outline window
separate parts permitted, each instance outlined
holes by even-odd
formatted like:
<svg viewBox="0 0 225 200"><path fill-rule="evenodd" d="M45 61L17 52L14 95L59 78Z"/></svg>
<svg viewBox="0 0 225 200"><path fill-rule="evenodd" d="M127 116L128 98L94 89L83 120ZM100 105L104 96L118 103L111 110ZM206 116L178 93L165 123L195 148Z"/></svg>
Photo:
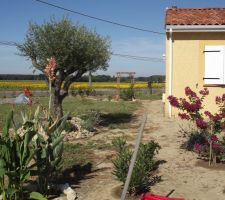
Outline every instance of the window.
<svg viewBox="0 0 225 200"><path fill-rule="evenodd" d="M205 66L204 83L207 84L225 84L225 65L224 61L225 53L225 46L219 45L217 46L205 46L205 52L204 50L205 58Z"/></svg>

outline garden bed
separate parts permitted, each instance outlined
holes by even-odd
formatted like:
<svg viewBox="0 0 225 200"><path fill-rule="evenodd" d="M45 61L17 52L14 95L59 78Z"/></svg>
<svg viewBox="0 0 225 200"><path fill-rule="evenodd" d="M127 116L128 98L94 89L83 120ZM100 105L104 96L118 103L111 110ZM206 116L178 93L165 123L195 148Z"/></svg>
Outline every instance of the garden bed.
<svg viewBox="0 0 225 200"><path fill-rule="evenodd" d="M111 113L105 124L99 127L98 132L92 137L73 141L69 144L65 145L64 159L65 159L64 167L61 178L57 182L69 182L77 193L78 199L93 200L104 199L117 200L120 192L121 182L117 181L112 174L113 166L111 161L116 154L112 148L111 141L118 136L123 136L130 144L134 144L142 116L145 111L148 113L148 119L144 131L143 142L147 142L153 139L161 146L157 159L161 162L157 171L157 175L162 177L160 182L151 187L151 193L162 195L166 195L173 189L175 190L171 197L182 197L188 200L209 200L207 199L219 200L225 198L224 171L225 165L221 164L208 168L208 162L199 161L196 153L190 152L180 148L180 147L186 140L180 132L180 125L185 122L177 119L170 119L164 118L162 110L163 106L161 101L142 101L143 108L140 103L134 102L119 103L112 104L109 102L102 102L90 100L85 100L82 104L80 99L73 99L69 98L65 100L65 110L73 110L74 105L74 114L78 115L83 110L88 110L92 108L96 108L105 113ZM120 115L122 119L130 119L122 122L123 126L116 120L111 116L120 111L132 116L131 118ZM2 119L4 117L4 113L10 108L10 104L1 108ZM130 199L138 200L140 197L131 197ZM46 102L42 98L41 102ZM74 102L73 106L70 102Z"/></svg>

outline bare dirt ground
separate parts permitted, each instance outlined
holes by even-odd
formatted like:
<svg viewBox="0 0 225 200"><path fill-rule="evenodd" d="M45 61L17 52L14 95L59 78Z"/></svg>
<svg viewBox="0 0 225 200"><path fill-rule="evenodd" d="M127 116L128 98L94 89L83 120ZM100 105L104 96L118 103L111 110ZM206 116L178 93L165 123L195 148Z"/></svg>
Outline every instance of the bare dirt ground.
<svg viewBox="0 0 225 200"><path fill-rule="evenodd" d="M165 118L163 115L163 109L161 101L143 101L143 107L136 114L137 117L131 121L130 128L121 130L119 129L104 129L98 134L89 139L103 143L110 143L112 139L118 136L125 136L129 142L134 143L139 125L140 127L141 118L144 112L148 112L148 118L144 132L143 143L153 139L159 143L162 148L156 158L164 162L159 167L157 176L161 176L162 180L158 183L151 187L151 193L162 195L168 194L171 190L175 190L171 197L182 197L188 200L220 200L225 199L225 166L216 169L200 167L197 163L199 162L197 158L196 154L184 150L179 147L184 139L179 131L180 127L179 126L180 122L178 120ZM119 199L118 190L121 185L112 174L113 167L111 163L111 159L114 155L113 151L107 150L95 150L94 154L96 158L94 162L92 171L88 174L76 185L74 187L78 195L78 199L84 200L114 200Z"/></svg>

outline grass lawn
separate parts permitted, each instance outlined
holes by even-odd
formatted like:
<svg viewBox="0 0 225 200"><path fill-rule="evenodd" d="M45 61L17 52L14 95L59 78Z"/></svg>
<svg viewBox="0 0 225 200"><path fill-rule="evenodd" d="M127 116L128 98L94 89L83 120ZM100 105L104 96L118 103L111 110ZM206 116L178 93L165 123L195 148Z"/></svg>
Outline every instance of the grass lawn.
<svg viewBox="0 0 225 200"><path fill-rule="evenodd" d="M124 127L126 123L130 121L132 117L132 113L140 107L140 103L136 102L128 102L122 101L118 102L100 101L83 98L77 97L67 97L63 102L64 113L69 112L71 113L71 116L78 116L91 111L98 111L101 116L101 124L99 125L115 128L118 126ZM26 105L17 105L14 107L10 104L0 104L0 130L3 126L8 113L12 108L14 111L15 121L17 124L21 122L21 111L27 110L29 112L30 107ZM35 97L33 100L34 104L32 109L36 109L36 105L41 105L47 108L48 106L48 98L43 97L39 98Z"/></svg>

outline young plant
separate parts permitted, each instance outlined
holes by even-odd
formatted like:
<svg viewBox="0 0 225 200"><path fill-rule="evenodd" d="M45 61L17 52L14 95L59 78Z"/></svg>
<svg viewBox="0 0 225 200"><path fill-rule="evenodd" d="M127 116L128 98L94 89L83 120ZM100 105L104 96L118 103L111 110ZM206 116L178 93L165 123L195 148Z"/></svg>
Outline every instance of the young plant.
<svg viewBox="0 0 225 200"><path fill-rule="evenodd" d="M130 101L134 99L135 98L134 89L133 87L135 86L132 84L131 84L130 88L129 88L126 90L122 90L120 93L120 98L126 101L129 101L130 99Z"/></svg>
<svg viewBox="0 0 225 200"><path fill-rule="evenodd" d="M128 191L131 194L138 194L142 192L148 191L151 184L152 180L153 177L152 172L156 166L155 154L157 153L160 148L160 147L157 142L151 141L149 143L140 145L137 157L133 171ZM113 145L115 148L117 153L116 157L113 161L114 169L113 173L121 182L125 183L130 163L133 152L126 143L125 139L120 138L116 138L118 139L113 140Z"/></svg>
<svg viewBox="0 0 225 200"><path fill-rule="evenodd" d="M82 124L81 124L83 128L87 130L92 132L93 131L95 130L95 126L99 124L100 120L100 113L96 111L91 111L87 113L80 117L84 120Z"/></svg>

